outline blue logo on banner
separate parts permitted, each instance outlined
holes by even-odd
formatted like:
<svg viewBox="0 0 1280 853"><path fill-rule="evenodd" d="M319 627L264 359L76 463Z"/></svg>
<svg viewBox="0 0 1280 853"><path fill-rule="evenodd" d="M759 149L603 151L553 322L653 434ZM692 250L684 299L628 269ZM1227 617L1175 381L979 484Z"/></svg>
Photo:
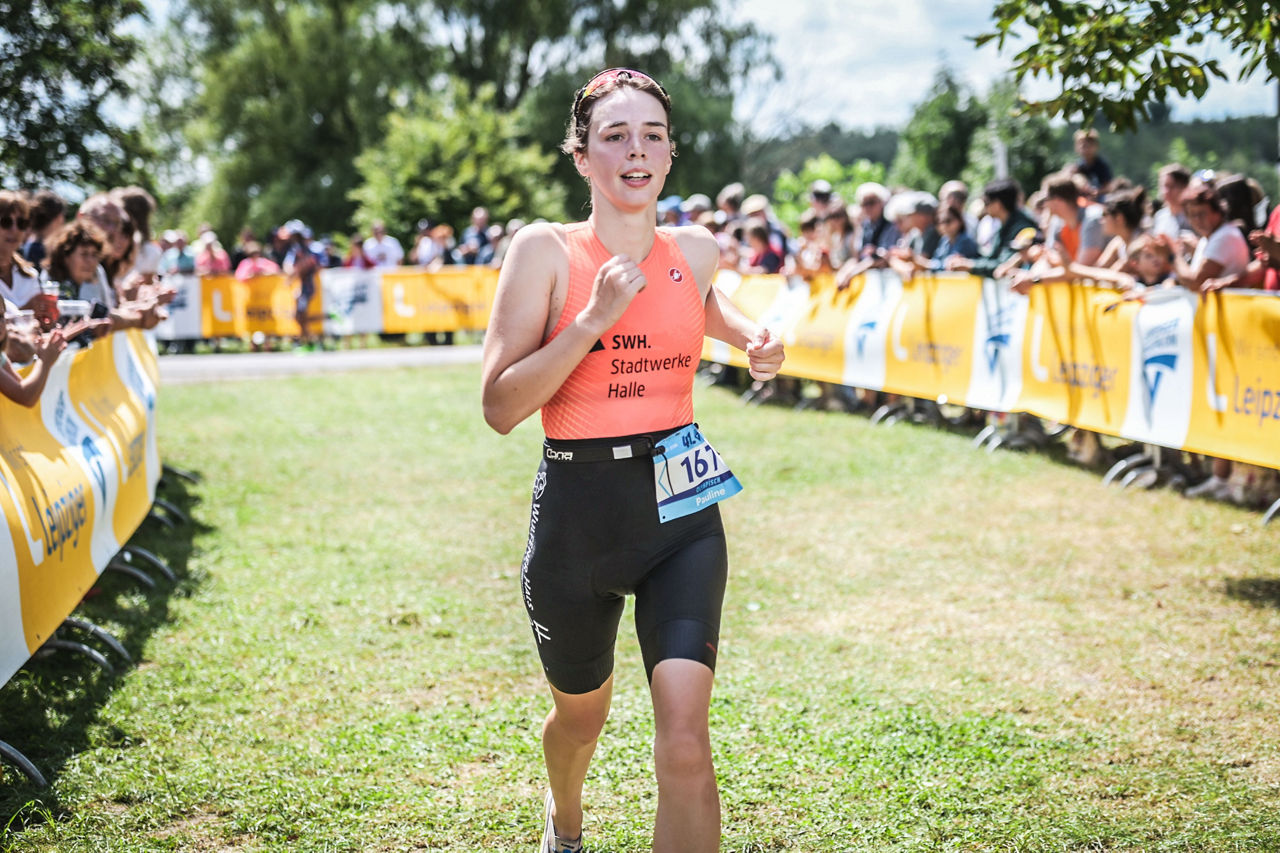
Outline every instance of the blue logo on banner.
<svg viewBox="0 0 1280 853"><path fill-rule="evenodd" d="M876 319L862 323L858 328L856 342L856 351L859 358L864 356L865 343L868 336L875 331L877 324Z"/></svg>
<svg viewBox="0 0 1280 853"><path fill-rule="evenodd" d="M102 455L92 437L86 436L81 443L82 452L92 470L105 504L107 498L106 489L106 475L101 461Z"/></svg>
<svg viewBox="0 0 1280 853"><path fill-rule="evenodd" d="M985 353L988 367L990 372L995 372L999 362L1001 354L1004 348L1008 346L1010 342L1010 335L1007 333L998 333L988 337L985 344Z"/></svg>
<svg viewBox="0 0 1280 853"><path fill-rule="evenodd" d="M1154 405L1160 384L1164 374L1176 372L1178 360L1177 349L1179 318L1173 318L1146 331L1143 336L1143 377L1145 381L1147 410L1149 414Z"/></svg>

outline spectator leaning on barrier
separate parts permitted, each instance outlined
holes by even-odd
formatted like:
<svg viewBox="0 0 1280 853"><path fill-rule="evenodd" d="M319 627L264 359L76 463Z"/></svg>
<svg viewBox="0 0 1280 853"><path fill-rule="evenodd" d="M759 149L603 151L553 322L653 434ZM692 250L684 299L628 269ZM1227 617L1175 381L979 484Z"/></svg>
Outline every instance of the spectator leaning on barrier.
<svg viewBox="0 0 1280 853"><path fill-rule="evenodd" d="M15 308L26 307L33 297L41 293L38 269L25 260L19 252L30 224L28 203L20 193L5 190L0 192L0 295Z"/></svg>
<svg viewBox="0 0 1280 853"><path fill-rule="evenodd" d="M1206 292L1220 288L1230 279L1246 271L1251 258L1248 244L1239 227L1227 219L1227 207L1209 183L1193 182L1181 199L1187 216L1199 238L1189 263L1184 260L1170 240L1170 245L1175 251L1175 267L1178 283L1196 292Z"/></svg>
<svg viewBox="0 0 1280 853"><path fill-rule="evenodd" d="M1145 189L1140 186L1111 192L1103 206L1102 224L1104 237L1110 238L1095 264L1100 267L1122 270L1127 269L1129 260L1128 247L1139 234L1146 210L1146 200Z"/></svg>
<svg viewBox="0 0 1280 853"><path fill-rule="evenodd" d="M279 265L269 258L264 257L261 244L254 241L250 241L243 246L245 257L235 269L235 278L241 281L246 281L255 277L263 275L277 274L281 272Z"/></svg>
<svg viewBox="0 0 1280 853"><path fill-rule="evenodd" d="M195 270L197 275L228 275L231 271L231 264L230 257L220 243L215 232L208 230L201 234L197 241L195 256Z"/></svg>
<svg viewBox="0 0 1280 853"><path fill-rule="evenodd" d="M929 259L926 268L935 271L940 271L946 269L946 260L954 255L969 259L978 258L979 251L976 243L968 231L961 207L947 206L939 210L937 216L937 226L940 238L933 254Z"/></svg>
<svg viewBox="0 0 1280 853"><path fill-rule="evenodd" d="M1042 185L1047 207L1053 215L1046 241L1047 245L1059 248L1070 261L1085 265L1095 265L1106 243L1102 225L1103 207L1090 201L1072 174L1060 172L1046 178Z"/></svg>
<svg viewBox="0 0 1280 853"><path fill-rule="evenodd" d="M18 374L8 357L10 332L9 324L18 320L7 316L0 326L0 394L15 403L30 408L38 402L47 382L50 368L67 346L62 330L56 328L44 336L34 334L32 350L33 364L25 377Z"/></svg>
<svg viewBox="0 0 1280 853"><path fill-rule="evenodd" d="M1253 242L1257 247L1256 262L1261 268L1263 273L1262 286L1267 291L1280 291L1280 204L1271 213L1264 229L1253 234Z"/></svg>
<svg viewBox="0 0 1280 853"><path fill-rule="evenodd" d="M967 258L955 254L946 260L946 269L956 271L969 272L979 276L990 276L1019 250L1021 243L1017 238L1030 232L1028 243L1038 232L1036 224L1018 205L1022 192L1018 184L1014 179L999 179L988 183L981 194L986 215L993 217L1000 224L989 250L976 258Z"/></svg>
<svg viewBox="0 0 1280 853"><path fill-rule="evenodd" d="M404 253L401 245L396 238L387 234L384 223L376 220L371 227L372 236L365 240L363 246L364 254L372 263L374 267L382 268L399 266L404 258Z"/></svg>
<svg viewBox="0 0 1280 853"><path fill-rule="evenodd" d="M479 206L472 210L470 223L462 233L455 255L456 263L470 265L487 264L492 257L492 247L488 233L489 213L485 207Z"/></svg>
<svg viewBox="0 0 1280 853"><path fill-rule="evenodd" d="M46 257L45 240L65 224L66 203L55 191L43 189L35 193L29 203L30 232L21 249L22 256L34 267L39 268Z"/></svg>

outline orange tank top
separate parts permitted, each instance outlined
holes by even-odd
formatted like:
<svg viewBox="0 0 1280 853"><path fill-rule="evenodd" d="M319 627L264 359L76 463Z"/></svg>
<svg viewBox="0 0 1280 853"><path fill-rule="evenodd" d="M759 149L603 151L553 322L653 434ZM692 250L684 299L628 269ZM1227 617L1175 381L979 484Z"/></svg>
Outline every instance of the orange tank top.
<svg viewBox="0 0 1280 853"><path fill-rule="evenodd" d="M543 429L549 439L604 438L677 428L693 421L692 388L701 353L705 326L705 307L693 274L674 237L659 228L653 247L640 266L647 282L616 324L605 333L542 409ZM565 226L569 259L569 281L565 305L548 341L564 330L588 303L595 277L601 265L612 257L586 221Z"/></svg>

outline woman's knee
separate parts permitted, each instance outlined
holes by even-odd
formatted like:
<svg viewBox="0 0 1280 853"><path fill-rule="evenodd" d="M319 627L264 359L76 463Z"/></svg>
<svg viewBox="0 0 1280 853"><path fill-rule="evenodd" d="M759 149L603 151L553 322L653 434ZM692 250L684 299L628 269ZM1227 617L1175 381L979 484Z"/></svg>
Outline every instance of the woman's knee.
<svg viewBox="0 0 1280 853"><path fill-rule="evenodd" d="M707 774L714 775L709 734L705 726L684 726L657 732L654 744L655 766L660 783L663 779L690 779Z"/></svg>

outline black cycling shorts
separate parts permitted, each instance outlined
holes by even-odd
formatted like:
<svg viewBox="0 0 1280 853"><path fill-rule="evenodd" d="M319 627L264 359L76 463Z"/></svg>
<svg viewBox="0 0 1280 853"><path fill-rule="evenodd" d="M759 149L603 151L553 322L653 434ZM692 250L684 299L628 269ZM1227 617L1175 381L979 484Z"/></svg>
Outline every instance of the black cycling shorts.
<svg viewBox="0 0 1280 853"><path fill-rule="evenodd" d="M599 688L613 671L614 646L626 594L636 595L635 625L649 679L660 660L694 659L714 670L721 612L727 576L727 550L719 509L716 505L662 524L657 514L652 456L643 453L631 458L589 462L548 460L548 448L560 453L661 437L665 432L614 439L547 442L534 484L528 544L520 573L523 596L546 676L555 689L577 695Z"/></svg>

